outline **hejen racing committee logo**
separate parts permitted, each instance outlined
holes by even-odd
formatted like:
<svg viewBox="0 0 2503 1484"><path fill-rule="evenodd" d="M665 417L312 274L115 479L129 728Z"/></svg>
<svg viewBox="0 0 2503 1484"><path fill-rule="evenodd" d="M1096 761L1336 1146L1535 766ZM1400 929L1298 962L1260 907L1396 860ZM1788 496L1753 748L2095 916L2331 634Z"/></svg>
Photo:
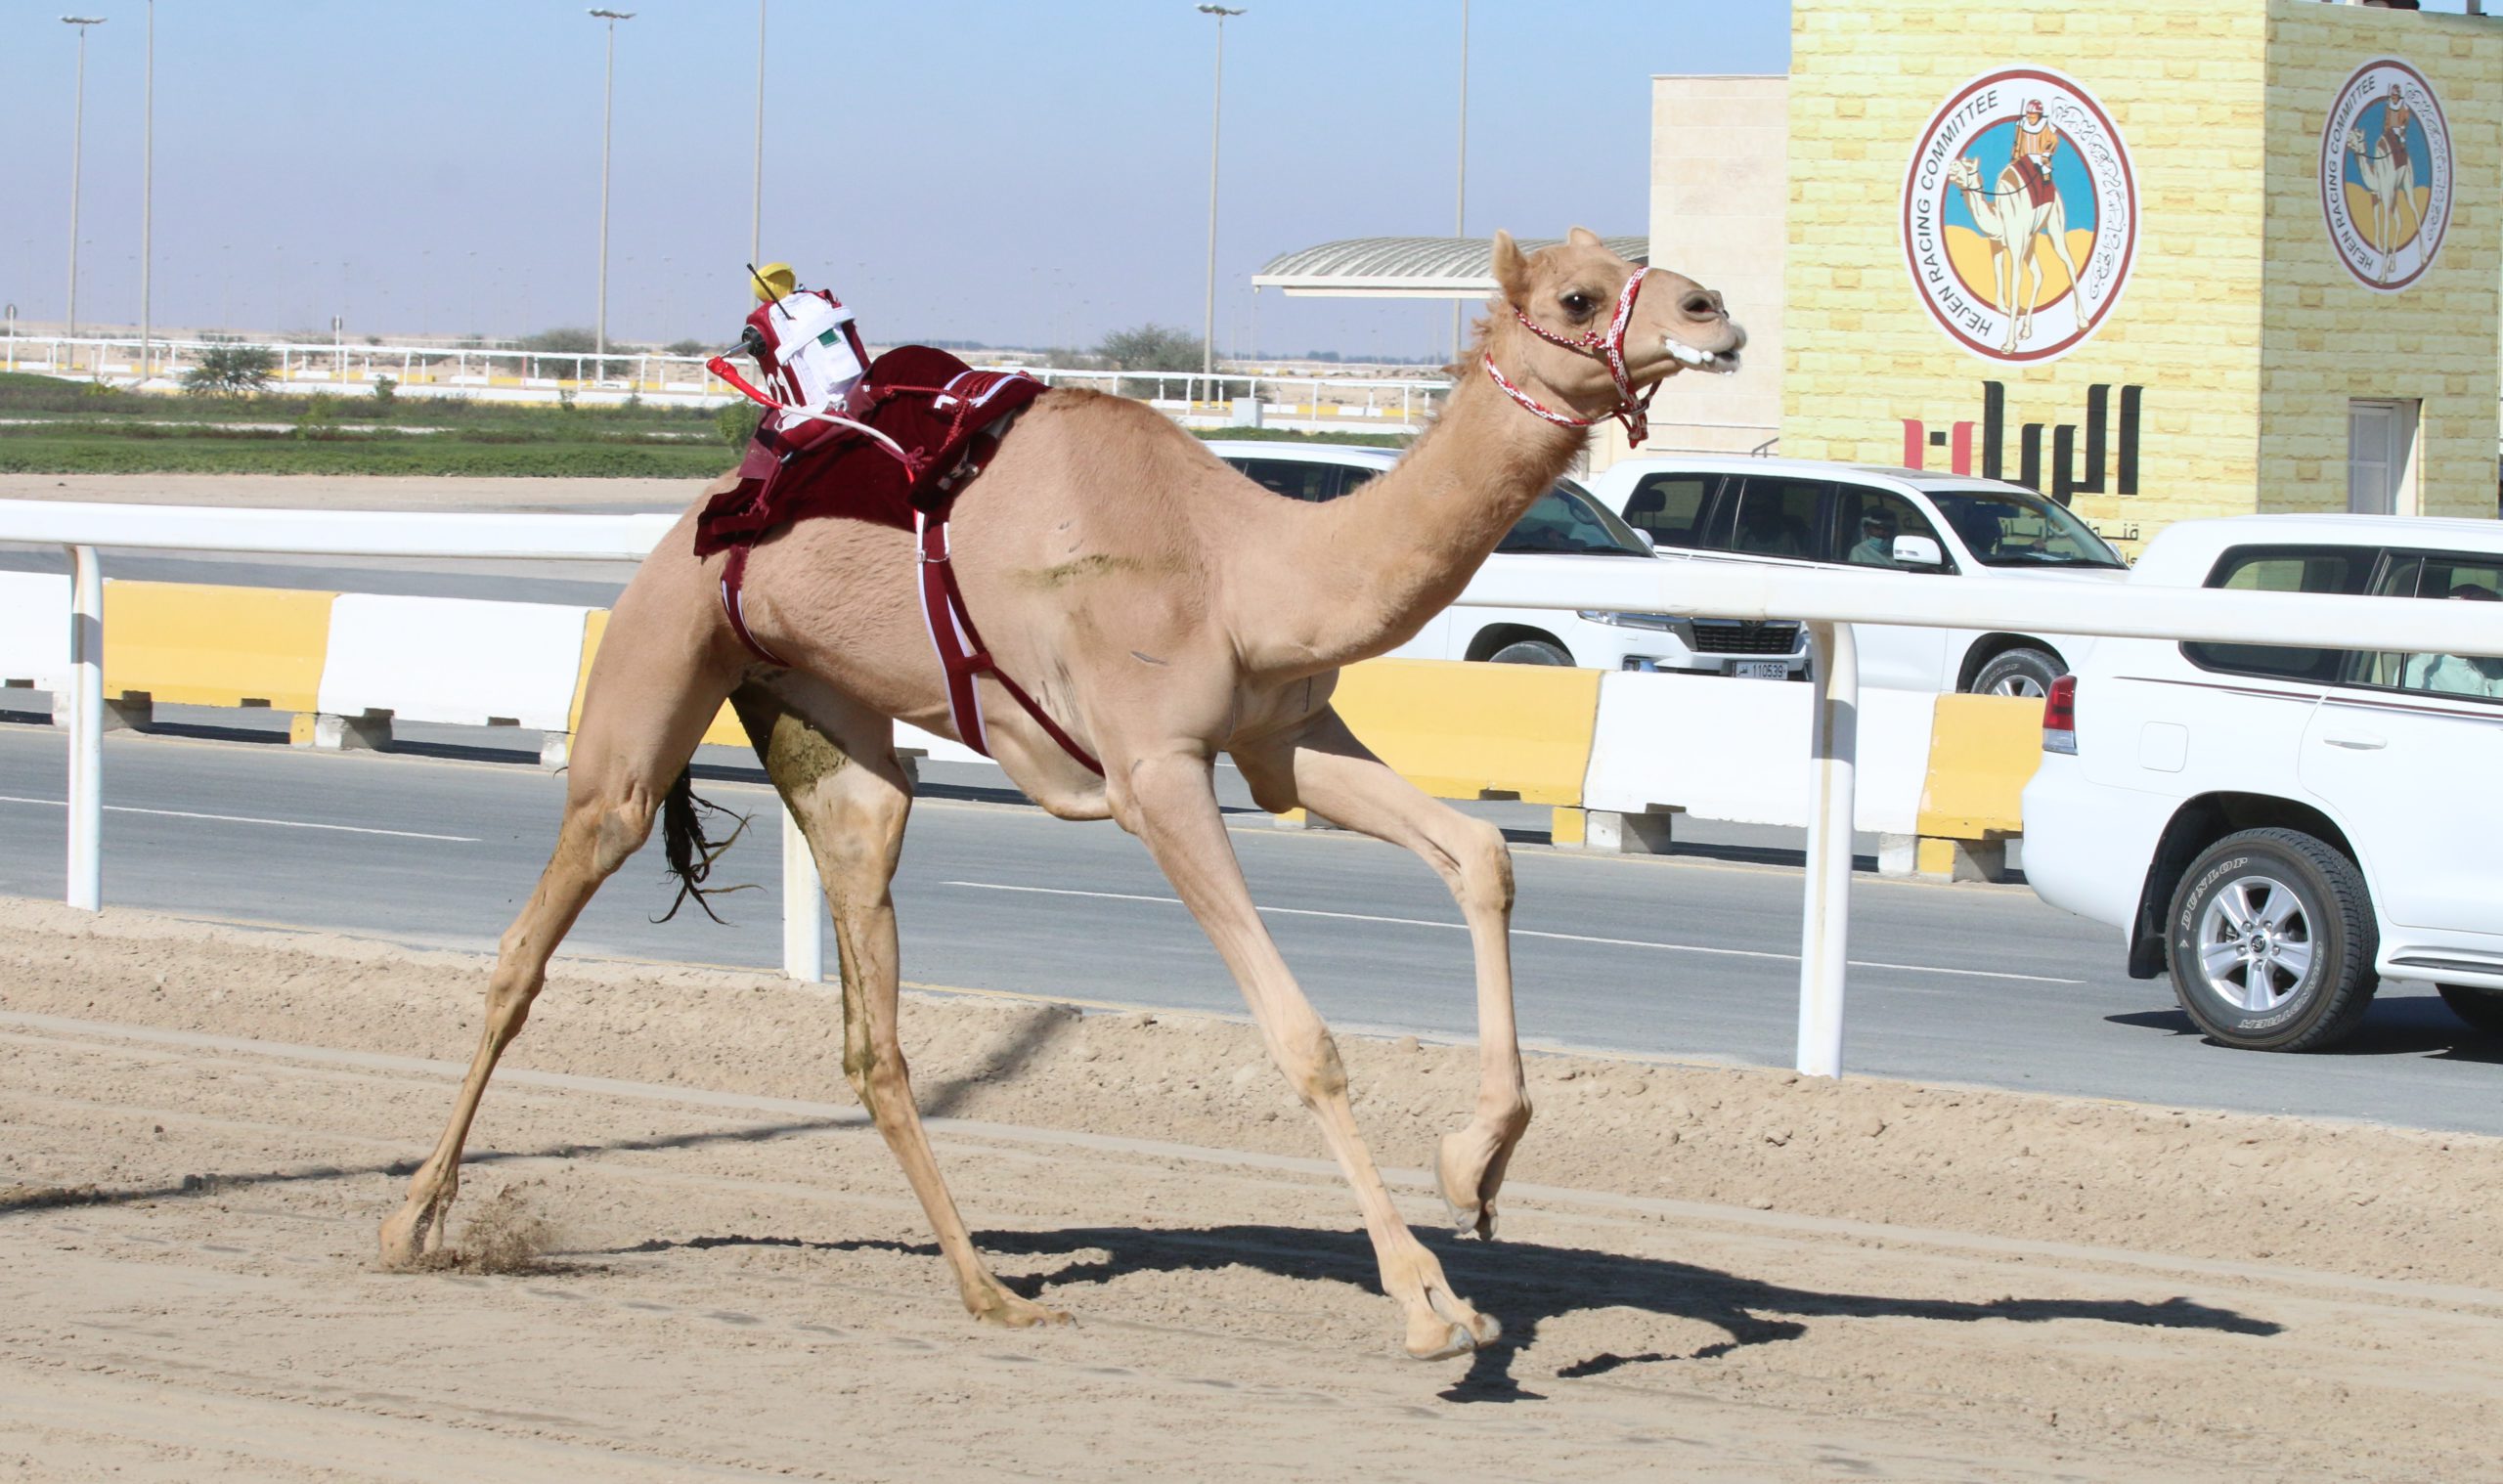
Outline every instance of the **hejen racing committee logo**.
<svg viewBox="0 0 2503 1484"><path fill-rule="evenodd" d="M2087 339L2119 304L2135 247L2137 192L2133 168L2119 131L2101 106L2077 82L2048 68L2015 66L1968 81L1943 104L1919 138L1903 190L1903 235L1913 284L1931 315L1954 340L1984 359L2020 364L2054 360Z"/></svg>
<svg viewBox="0 0 2503 1484"><path fill-rule="evenodd" d="M2429 80L2397 58L2379 58L2358 68L2342 88L2329 113L2321 145L2321 201L2330 238L2340 261L2358 282L2380 292L2405 289L2431 266L2442 243L2454 196L2454 160L2444 113Z"/></svg>

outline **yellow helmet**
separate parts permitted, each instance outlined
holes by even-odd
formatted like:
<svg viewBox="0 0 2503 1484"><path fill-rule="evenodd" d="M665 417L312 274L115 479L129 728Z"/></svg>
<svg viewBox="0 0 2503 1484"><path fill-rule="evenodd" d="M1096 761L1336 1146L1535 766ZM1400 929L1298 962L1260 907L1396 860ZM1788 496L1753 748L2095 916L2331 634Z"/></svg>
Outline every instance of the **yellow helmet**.
<svg viewBox="0 0 2503 1484"><path fill-rule="evenodd" d="M754 269L752 284L756 300L760 303L773 302L792 293L796 287L796 272L788 263L772 262Z"/></svg>

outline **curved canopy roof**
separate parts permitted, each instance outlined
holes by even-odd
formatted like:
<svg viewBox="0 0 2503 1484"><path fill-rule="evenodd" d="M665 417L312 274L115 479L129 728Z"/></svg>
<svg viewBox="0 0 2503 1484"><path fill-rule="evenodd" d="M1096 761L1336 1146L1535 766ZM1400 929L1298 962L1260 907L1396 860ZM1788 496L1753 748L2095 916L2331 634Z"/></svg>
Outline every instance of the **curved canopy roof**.
<svg viewBox="0 0 2503 1484"><path fill-rule="evenodd" d="M1291 295L1445 299L1479 299L1494 292L1491 238L1379 237L1332 241L1272 258L1251 281L1255 287L1279 287ZM1647 263L1648 238L1621 235L1603 239L1608 248L1638 265ZM1556 244L1559 240L1517 240L1525 252Z"/></svg>

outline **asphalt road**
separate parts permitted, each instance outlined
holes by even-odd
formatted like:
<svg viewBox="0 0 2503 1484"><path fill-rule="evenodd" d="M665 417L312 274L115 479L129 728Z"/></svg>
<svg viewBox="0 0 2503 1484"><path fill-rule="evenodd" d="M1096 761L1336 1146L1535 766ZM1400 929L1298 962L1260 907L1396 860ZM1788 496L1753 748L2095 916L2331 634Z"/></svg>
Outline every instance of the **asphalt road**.
<svg viewBox="0 0 2503 1484"><path fill-rule="evenodd" d="M1847 1068L1859 1073L2503 1134L2503 1042L2467 1031L2423 985L2387 985L2359 1036L2336 1053L2298 1057L2229 1052L2201 1041L2161 983L2128 981L2112 934L2043 905L2022 887L1937 886L1862 876L1855 885ZM488 950L529 891L551 841L562 784L534 766L455 745L385 756L312 754L201 727L187 735L116 735L107 743L107 901L150 909L337 930L419 944ZM1694 1060L1788 1066L1795 1028L1800 875L1773 851L1727 848L1659 859L1603 858L1521 845L1515 924L1520 1025L1531 1043ZM934 769L917 808L897 889L906 981L925 987L1017 992L1115 1005L1240 1013L1240 1000L1213 953L1138 845L1113 826L1055 822L997 787L988 771ZM1473 1016L1467 938L1438 881L1403 851L1350 835L1277 831L1247 809L1232 837L1272 931L1321 1011L1341 1026L1467 1039ZM568 951L761 968L778 963L778 862L769 791L720 749L703 791L768 826L725 859L721 878L766 888L721 899L728 927L687 911L668 925L649 920L669 903L656 848L627 865L586 912ZM22 714L0 727L0 893L53 898L63 887L65 739Z"/></svg>

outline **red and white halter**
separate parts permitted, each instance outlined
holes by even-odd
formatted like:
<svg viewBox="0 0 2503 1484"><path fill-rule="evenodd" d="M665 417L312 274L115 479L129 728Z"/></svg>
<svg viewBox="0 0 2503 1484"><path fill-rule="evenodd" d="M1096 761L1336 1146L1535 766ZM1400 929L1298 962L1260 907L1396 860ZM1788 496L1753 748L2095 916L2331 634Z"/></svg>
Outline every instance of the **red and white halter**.
<svg viewBox="0 0 2503 1484"><path fill-rule="evenodd" d="M1561 426L1588 427L1612 416L1623 423L1631 446L1640 447L1647 437L1647 411L1658 382L1636 395L1625 361L1625 339L1641 285L1650 270L1647 266L1636 269L1621 289L1612 320L1604 330L1595 328L1577 337L1566 338L1537 324L1516 306L1514 315L1529 331L1558 346L1593 354L1606 365L1619 397L1613 407L1588 417L1559 412L1538 402L1506 375L1495 363L1490 347L1483 355L1483 366L1492 380L1515 402L1541 418Z"/></svg>

